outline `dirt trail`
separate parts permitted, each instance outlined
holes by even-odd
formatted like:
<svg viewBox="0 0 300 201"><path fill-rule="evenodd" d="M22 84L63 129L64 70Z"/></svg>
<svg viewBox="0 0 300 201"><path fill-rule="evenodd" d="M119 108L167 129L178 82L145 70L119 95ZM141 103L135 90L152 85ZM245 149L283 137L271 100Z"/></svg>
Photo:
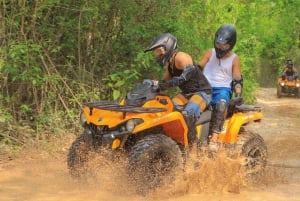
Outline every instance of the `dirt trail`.
<svg viewBox="0 0 300 201"><path fill-rule="evenodd" d="M85 200L94 201L108 201L112 200L127 201L161 200L168 201L197 201L201 200L222 201L300 201L300 134L300 100L292 97L285 97L278 99L276 96L276 89L272 88L260 88L257 93L257 105L263 106L264 119L261 123L253 124L249 124L249 129L261 134L267 143L269 155L269 163L266 174L259 182L253 185L247 184L246 186L237 174L233 174L237 166L225 160L217 161L217 164L207 163L207 168L205 172L188 172L184 180L178 181L176 186L169 189L164 189L154 194L147 197L141 197L132 192L120 174L116 174L122 169L115 169L111 166L102 172L102 176L105 182L92 185L85 185L74 182L69 176L66 166L66 160L67 150L73 139L65 139L65 141L57 142L57 146L62 148L54 153L39 149L29 150L14 159L10 159L5 156L0 156L0 201L81 201ZM238 185L238 190L233 193L228 191L231 188L225 183Z"/></svg>

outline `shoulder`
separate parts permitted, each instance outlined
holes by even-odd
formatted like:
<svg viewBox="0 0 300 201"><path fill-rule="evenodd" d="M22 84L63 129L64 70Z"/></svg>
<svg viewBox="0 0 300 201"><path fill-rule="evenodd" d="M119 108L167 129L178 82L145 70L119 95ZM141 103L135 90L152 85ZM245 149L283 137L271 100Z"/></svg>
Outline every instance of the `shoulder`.
<svg viewBox="0 0 300 201"><path fill-rule="evenodd" d="M240 59L238 55L234 53L233 63L238 62L240 62Z"/></svg>
<svg viewBox="0 0 300 201"><path fill-rule="evenodd" d="M184 52L177 52L176 57L175 55L175 59L191 58L191 57L188 53Z"/></svg>
<svg viewBox="0 0 300 201"><path fill-rule="evenodd" d="M212 47L211 49L206 50L204 54L204 57L209 58L211 57L213 51Z"/></svg>
<svg viewBox="0 0 300 201"><path fill-rule="evenodd" d="M176 68L181 69L183 69L185 66L190 65L192 64L193 66L193 61L191 56L187 53L183 52L177 52L176 56L175 57L175 62Z"/></svg>
<svg viewBox="0 0 300 201"><path fill-rule="evenodd" d="M209 49L205 51L202 57L199 62L200 67L203 68L204 68L209 61L212 55L212 53L213 49Z"/></svg>

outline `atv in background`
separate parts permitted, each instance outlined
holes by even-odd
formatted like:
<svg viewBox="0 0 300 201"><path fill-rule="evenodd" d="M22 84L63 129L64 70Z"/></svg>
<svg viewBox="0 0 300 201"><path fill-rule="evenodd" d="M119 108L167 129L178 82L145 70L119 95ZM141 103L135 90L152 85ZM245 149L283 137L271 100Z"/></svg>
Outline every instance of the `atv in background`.
<svg viewBox="0 0 300 201"><path fill-rule="evenodd" d="M188 140L188 128L182 113L182 107L176 108L169 96L161 93L159 89L154 86L142 83L138 83L126 96L120 103L104 101L85 103L81 116L80 121L84 129L84 131L72 144L69 150L67 162L70 173L73 176L79 178L89 175L88 161L91 159L91 155L106 154L109 152L109 157L113 160L113 155L120 155L125 156L128 162L126 167L129 177L135 182L134 185L139 187L138 191L143 194L155 189L165 184L165 182L172 182L178 173L178 171L182 173L189 158L189 152L191 144ZM237 106L233 100L230 105L227 118L224 124L224 130L219 136L219 143L232 150L235 150L238 155L245 159L242 164L246 173L248 170L250 174L255 174L262 171L266 165L267 161L267 148L263 139L259 134L249 132L244 128L251 122L259 122L263 116L260 107L249 105L245 105ZM197 142L198 150L201 150L207 146L210 134L210 127L212 112L212 107L209 107L206 111L202 113L200 119L196 122L197 126ZM116 159L113 163L120 163Z"/></svg>
<svg viewBox="0 0 300 201"><path fill-rule="evenodd" d="M296 80L291 76L284 79L280 78L278 78L277 85L277 97L279 98L283 96L294 96L298 98L300 98L300 80L296 79Z"/></svg>

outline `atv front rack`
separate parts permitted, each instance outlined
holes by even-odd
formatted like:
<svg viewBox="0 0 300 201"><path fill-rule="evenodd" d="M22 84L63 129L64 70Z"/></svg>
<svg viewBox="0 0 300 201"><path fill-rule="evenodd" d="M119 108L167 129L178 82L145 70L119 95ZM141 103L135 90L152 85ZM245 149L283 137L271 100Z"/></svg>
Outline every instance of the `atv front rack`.
<svg viewBox="0 0 300 201"><path fill-rule="evenodd" d="M114 111L119 112L123 112L140 113L150 113L165 112L166 110L165 108L151 107L143 107L124 105L119 105L118 103L114 102L101 101L99 102L94 102L84 103L83 105L90 108L91 110L94 108L104 110Z"/></svg>

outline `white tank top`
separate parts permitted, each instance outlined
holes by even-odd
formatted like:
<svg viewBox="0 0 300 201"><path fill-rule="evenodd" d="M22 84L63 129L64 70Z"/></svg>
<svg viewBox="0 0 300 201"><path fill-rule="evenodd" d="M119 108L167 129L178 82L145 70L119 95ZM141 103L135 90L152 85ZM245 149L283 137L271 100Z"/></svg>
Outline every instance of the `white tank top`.
<svg viewBox="0 0 300 201"><path fill-rule="evenodd" d="M226 58L219 59L216 57L216 53L214 47L212 50L212 54L209 60L204 69L204 74L210 83L212 87L226 87L231 88L231 83L233 78L232 73L232 69L233 61L236 56L236 54L232 54L230 57Z"/></svg>

